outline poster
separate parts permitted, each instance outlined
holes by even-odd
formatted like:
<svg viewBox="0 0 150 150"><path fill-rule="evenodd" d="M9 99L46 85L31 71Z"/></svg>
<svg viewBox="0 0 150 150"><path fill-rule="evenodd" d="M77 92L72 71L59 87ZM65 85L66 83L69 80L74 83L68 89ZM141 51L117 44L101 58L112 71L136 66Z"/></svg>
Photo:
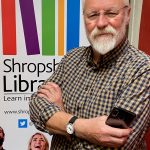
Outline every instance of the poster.
<svg viewBox="0 0 150 150"><path fill-rule="evenodd" d="M69 1L61 0L1 0L0 4L0 71L0 126L4 129L5 135L5 139L3 147L8 150L27 150L29 140L32 135L37 132L29 117L29 111L28 104L31 94L36 91L38 86L54 72L63 55L67 53L72 48L82 45L88 45L84 30L81 9L82 9L80 0L67 0ZM50 145L51 138L52 137L45 133ZM82 42L80 37L82 34Z"/></svg>
<svg viewBox="0 0 150 150"><path fill-rule="evenodd" d="M38 132L30 120L28 104L31 95L43 81L49 77L55 70L62 57L72 49L76 47L89 45L86 36L84 28L81 0L1 0L0 3L0 126L4 129L5 135L5 140L3 146L6 150L27 150L29 139L34 133ZM134 36L135 26L133 22L134 29L133 31L131 26L129 26L129 33L132 33L130 39L138 40L138 36ZM50 144L52 137L45 133L44 135L46 136ZM132 20L133 21L137 13L135 10ZM139 34L139 28L136 35ZM137 18L141 18L138 15ZM137 28L137 21L136 26Z"/></svg>

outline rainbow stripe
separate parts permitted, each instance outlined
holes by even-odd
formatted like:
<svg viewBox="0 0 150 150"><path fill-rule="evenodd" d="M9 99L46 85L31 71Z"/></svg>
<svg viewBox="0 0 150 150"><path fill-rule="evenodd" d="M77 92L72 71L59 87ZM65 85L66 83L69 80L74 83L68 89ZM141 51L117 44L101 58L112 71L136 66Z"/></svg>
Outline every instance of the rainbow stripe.
<svg viewBox="0 0 150 150"><path fill-rule="evenodd" d="M64 28L64 22L65 18L64 15L65 9L64 4L64 0L59 0L58 7L58 55L60 55L60 56L64 55L64 39L65 41L64 37L65 35L64 30L65 26Z"/></svg>
<svg viewBox="0 0 150 150"><path fill-rule="evenodd" d="M15 15L16 17L15 10L15 0L1 0L1 6L2 10L1 8L2 14L2 30L3 46L3 54L6 55L16 55L16 22Z"/></svg>
<svg viewBox="0 0 150 150"><path fill-rule="evenodd" d="M37 31L36 24L35 16L34 11L33 0L20 0L19 3L20 1L20 6L22 18L23 25L24 31L25 40L26 44L27 54L30 55L38 54L40 53L39 46Z"/></svg>
<svg viewBox="0 0 150 150"><path fill-rule="evenodd" d="M79 24L80 12L80 0L68 0L67 3L67 51L70 51L70 49L74 48L79 46L79 28L80 22Z"/></svg>
<svg viewBox="0 0 150 150"><path fill-rule="evenodd" d="M79 35L80 15L80 0L66 0L67 7L65 8L65 0L58 0L58 10L57 14L58 16L55 15L56 1L54 0L42 0L41 3L42 13L41 11L42 21L42 46L40 50L39 44L39 40L36 22L36 20L33 0L19 0L22 21L26 48L27 55L31 55L40 54L48 56L52 56L56 55L56 49L55 44L58 43L58 49L57 51L59 56L61 56L65 54L65 41L66 43L66 48L68 53L72 48L80 46L79 45ZM16 20L15 7L16 3L15 0L1 0L2 8L2 32L3 44L2 42L3 48L3 55L17 55L16 45L17 41L16 36ZM56 29L56 24L55 26L56 18L58 18L58 28ZM67 17L65 18L65 9L68 9L67 10ZM58 35L56 36L56 30L59 30L58 31ZM65 28L65 19L66 19L66 31ZM66 38L65 40L65 36L66 34ZM58 37L58 39L55 38Z"/></svg>
<svg viewBox="0 0 150 150"><path fill-rule="evenodd" d="M55 55L55 0L42 0L42 54L45 55Z"/></svg>

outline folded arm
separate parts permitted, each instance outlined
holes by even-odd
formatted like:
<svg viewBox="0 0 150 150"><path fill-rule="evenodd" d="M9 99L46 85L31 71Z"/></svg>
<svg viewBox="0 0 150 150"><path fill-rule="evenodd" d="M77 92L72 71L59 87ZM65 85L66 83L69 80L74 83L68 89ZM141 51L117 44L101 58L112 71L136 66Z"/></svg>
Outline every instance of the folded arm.
<svg viewBox="0 0 150 150"><path fill-rule="evenodd" d="M105 124L105 122L107 118L107 116L100 116L102 117L98 117L90 119L86 119L80 118L76 120L74 125L75 131L76 136L83 139L88 140L88 141L97 145L100 145L112 147L119 147L125 143L131 131L131 129L121 129L113 128ZM66 131L66 126L69 121L73 115L65 112L65 108L63 107L63 103L61 95L61 90L57 84L53 83L50 82L45 85L41 86L41 87L38 91L37 97L40 99L40 98L47 103L48 103L54 106L59 109L53 115L49 117L45 123L45 126L46 130L53 134L59 134L64 135L68 137L68 133Z"/></svg>

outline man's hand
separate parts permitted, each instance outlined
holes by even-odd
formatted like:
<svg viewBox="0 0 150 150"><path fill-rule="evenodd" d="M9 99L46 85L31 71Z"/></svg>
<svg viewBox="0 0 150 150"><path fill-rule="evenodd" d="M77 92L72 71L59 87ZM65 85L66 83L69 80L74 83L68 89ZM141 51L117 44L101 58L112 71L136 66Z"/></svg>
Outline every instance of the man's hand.
<svg viewBox="0 0 150 150"><path fill-rule="evenodd" d="M105 124L105 122L107 118L107 116L100 116L102 117L98 117L89 119L77 119L75 123L75 132L76 136L80 137L81 138L85 139L92 143L103 146L114 147L119 147L123 145L124 145L128 138L132 130L130 128L126 129L120 129L111 127Z"/></svg>
<svg viewBox="0 0 150 150"><path fill-rule="evenodd" d="M102 116L98 117L89 119L84 119L80 118L76 120L74 125L75 129L75 133L77 137L82 138L94 144L103 146L112 147L120 147L125 144L132 130L130 128L126 129L120 129L111 127L105 124L105 122L107 118L107 116ZM43 97L47 100L54 103L56 105L60 107L64 110L64 108L62 98L62 93L60 88L57 84L50 82L49 81L46 85L42 85L40 89L38 91L38 95L39 97ZM53 119L55 120L56 118L57 122L56 125L60 124L62 120L62 117L59 121L55 114L54 117L51 118L50 123L48 121L47 126L47 127L52 130L53 128L56 131L55 127L53 127L55 123L54 124ZM64 130L63 134L66 134L65 127L65 125L64 124L63 130ZM62 112L57 113L57 114L61 113L61 117L63 116L62 113ZM61 133L57 131L56 133ZM66 120L68 120L69 116Z"/></svg>
<svg viewBox="0 0 150 150"><path fill-rule="evenodd" d="M47 84L45 85L41 85L41 87L38 91L38 94L36 94L40 97L42 97L46 99L51 102L52 102L56 105L60 107L64 110L64 108L62 98L62 92L60 87L56 84L52 82L47 82Z"/></svg>

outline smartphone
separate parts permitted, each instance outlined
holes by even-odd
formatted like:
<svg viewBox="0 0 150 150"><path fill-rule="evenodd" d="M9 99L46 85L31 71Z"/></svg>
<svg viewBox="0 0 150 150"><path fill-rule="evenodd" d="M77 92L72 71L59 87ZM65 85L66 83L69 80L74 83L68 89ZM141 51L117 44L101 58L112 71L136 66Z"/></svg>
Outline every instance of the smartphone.
<svg viewBox="0 0 150 150"><path fill-rule="evenodd" d="M121 128L124 129L129 127L132 122L136 117L136 114L120 107L114 107L110 113L110 114L107 119L106 122L107 125L117 128Z"/></svg>

